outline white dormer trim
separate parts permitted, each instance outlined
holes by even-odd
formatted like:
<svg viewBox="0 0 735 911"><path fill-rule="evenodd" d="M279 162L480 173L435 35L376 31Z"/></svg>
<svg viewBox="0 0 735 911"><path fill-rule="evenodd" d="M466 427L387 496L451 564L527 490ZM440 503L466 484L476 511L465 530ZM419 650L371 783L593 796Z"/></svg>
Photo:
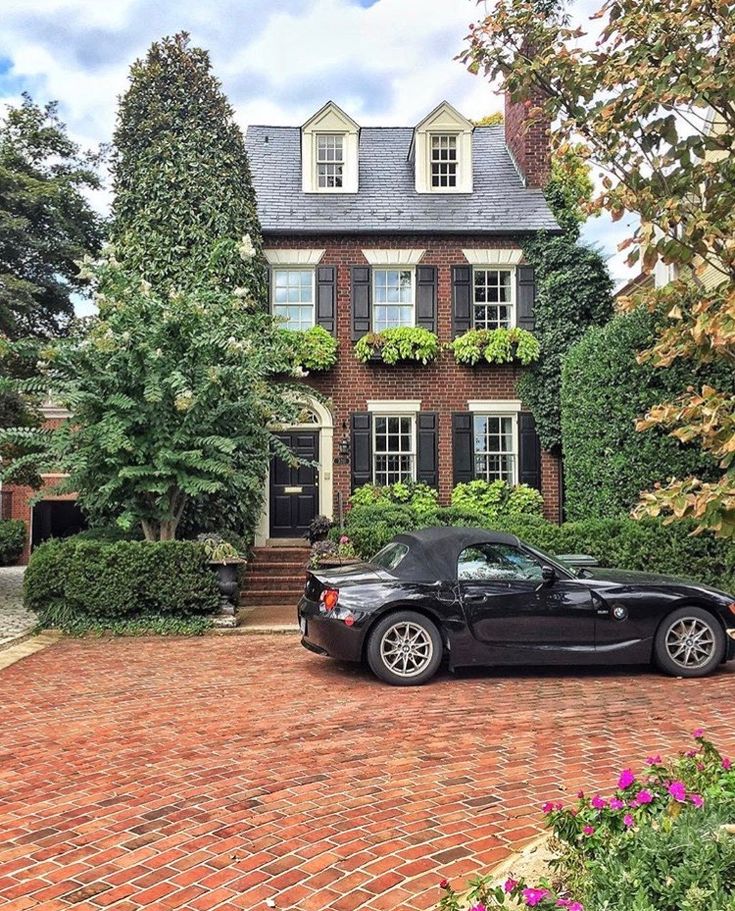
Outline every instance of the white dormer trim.
<svg viewBox="0 0 735 911"><path fill-rule="evenodd" d="M520 263L523 255L522 250L518 249L489 249L463 249L462 251L468 263L475 266L515 266Z"/></svg>
<svg viewBox="0 0 735 911"><path fill-rule="evenodd" d="M463 193L471 193L473 189L472 135L474 128L472 123L447 102L443 101L416 126L409 155L415 165L415 188L418 193L448 194ZM457 184L453 187L433 187L431 177L431 145L433 136L447 136L456 137L458 166Z"/></svg>
<svg viewBox="0 0 735 911"><path fill-rule="evenodd" d="M376 249L363 249L362 252L370 266L413 266L419 263L425 253L425 249Z"/></svg>
<svg viewBox="0 0 735 911"><path fill-rule="evenodd" d="M341 194L358 192L359 182L359 125L333 102L329 101L301 127L302 169L302 188L305 193ZM317 175L317 142L320 135L340 136L342 140L344 160L341 187L320 187Z"/></svg>
<svg viewBox="0 0 735 911"><path fill-rule="evenodd" d="M325 249L305 249L265 249L264 254L267 261L270 265L299 266L314 266L319 264L325 252Z"/></svg>

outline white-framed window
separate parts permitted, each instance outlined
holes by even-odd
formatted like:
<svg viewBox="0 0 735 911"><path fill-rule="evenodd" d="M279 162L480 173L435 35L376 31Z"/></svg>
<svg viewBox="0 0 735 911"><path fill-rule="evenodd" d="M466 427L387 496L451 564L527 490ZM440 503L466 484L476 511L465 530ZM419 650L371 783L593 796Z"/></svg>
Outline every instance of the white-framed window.
<svg viewBox="0 0 735 911"><path fill-rule="evenodd" d="M430 138L430 165L431 187L437 189L453 189L457 187L458 181L459 158L458 153L458 136L452 135L432 134Z"/></svg>
<svg viewBox="0 0 735 911"><path fill-rule="evenodd" d="M411 481L415 479L416 456L416 416L412 414L401 414L391 415L373 414L373 482L377 485L383 486L402 481Z"/></svg>
<svg viewBox="0 0 735 911"><path fill-rule="evenodd" d="M414 325L414 270L409 268L373 268L373 308L372 321L373 331L379 332L385 329Z"/></svg>
<svg viewBox="0 0 735 911"><path fill-rule="evenodd" d="M515 270L510 268L494 268L474 267L473 272L473 325L475 329L486 329L509 328L514 325L515 294L514 289Z"/></svg>
<svg viewBox="0 0 735 911"><path fill-rule="evenodd" d="M317 186L321 189L341 189L343 185L343 178L345 162L344 137L339 134L316 134L316 166Z"/></svg>
<svg viewBox="0 0 735 911"><path fill-rule="evenodd" d="M303 331L312 328L315 324L315 313L314 270L299 268L277 268L272 271L272 314L286 319L282 326L287 329Z"/></svg>
<svg viewBox="0 0 735 911"><path fill-rule="evenodd" d="M475 413L473 417L474 451L475 464L474 471L476 478L488 481L503 480L510 484L517 484L518 470L518 451L517 414L493 414Z"/></svg>

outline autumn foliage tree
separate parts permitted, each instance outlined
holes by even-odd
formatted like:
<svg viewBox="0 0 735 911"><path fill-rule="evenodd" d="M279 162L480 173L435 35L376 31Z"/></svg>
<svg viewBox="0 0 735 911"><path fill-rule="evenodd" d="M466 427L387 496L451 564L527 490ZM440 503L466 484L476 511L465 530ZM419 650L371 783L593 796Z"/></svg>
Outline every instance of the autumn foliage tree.
<svg viewBox="0 0 735 911"><path fill-rule="evenodd" d="M499 80L515 100L541 97L541 102L528 103L530 116L551 118L553 141L562 152L573 142L601 176L601 185L590 205L592 211L606 209L617 219L629 212L639 216L639 226L625 244L631 261L650 271L658 261L678 267L674 285L640 294L628 306L665 307L668 317L653 346L639 357L662 370L678 360L735 366L735 79L735 4L721 0L683 0L673 5L660 0L609 0L593 18L591 30L571 26L564 16L523 0L496 0L490 13L473 27L463 58L471 70ZM680 390L677 396L651 409L638 423L640 431L662 426L678 440L697 443L720 467L719 479L706 483L695 477L675 478L644 495L639 511L695 520L699 529L710 529L723 536L735 536L735 395L705 384Z"/></svg>

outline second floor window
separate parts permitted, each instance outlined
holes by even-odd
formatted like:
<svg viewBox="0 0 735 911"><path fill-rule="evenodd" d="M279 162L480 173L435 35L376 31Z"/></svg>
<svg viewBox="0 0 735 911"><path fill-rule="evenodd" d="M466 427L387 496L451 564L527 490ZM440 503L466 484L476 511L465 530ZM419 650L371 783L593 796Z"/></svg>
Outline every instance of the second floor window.
<svg viewBox="0 0 735 911"><path fill-rule="evenodd" d="M446 135L432 135L430 152L431 156L431 188L453 188L457 187L458 169L458 140L456 136Z"/></svg>
<svg viewBox="0 0 735 911"><path fill-rule="evenodd" d="M373 330L377 332L390 328L414 325L414 302L413 269L373 269Z"/></svg>
<svg viewBox="0 0 735 911"><path fill-rule="evenodd" d="M474 270L473 295L473 323L475 329L487 329L508 328L513 325L513 307L512 282L513 274L511 269L476 269Z"/></svg>
<svg viewBox="0 0 735 911"><path fill-rule="evenodd" d="M316 136L316 152L317 186L321 189L333 189L342 188L343 184L344 156L344 137L336 134L324 134Z"/></svg>
<svg viewBox="0 0 735 911"><path fill-rule="evenodd" d="M314 271L305 269L274 269L272 277L272 315L281 317L287 320L281 324L284 328L301 331L314 327Z"/></svg>
<svg viewBox="0 0 735 911"><path fill-rule="evenodd" d="M475 477L487 481L503 480L511 484L516 483L516 469L517 453L514 415L475 414L473 423L475 463Z"/></svg>
<svg viewBox="0 0 735 911"><path fill-rule="evenodd" d="M383 416L375 415L373 423L374 427L373 455L374 483L381 486L389 485L401 481L414 481L415 451L415 417L411 415Z"/></svg>

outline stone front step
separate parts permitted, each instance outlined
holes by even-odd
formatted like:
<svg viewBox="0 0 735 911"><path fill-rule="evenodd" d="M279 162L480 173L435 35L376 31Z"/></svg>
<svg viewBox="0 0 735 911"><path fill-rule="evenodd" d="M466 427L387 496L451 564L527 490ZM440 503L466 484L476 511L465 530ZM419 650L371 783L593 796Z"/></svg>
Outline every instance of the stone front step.
<svg viewBox="0 0 735 911"><path fill-rule="evenodd" d="M292 572L275 572L267 571L261 572L259 568L246 574L245 581L248 588L274 587L283 588L303 589L306 578L306 574L304 569L297 569Z"/></svg>
<svg viewBox="0 0 735 911"><path fill-rule="evenodd" d="M292 563L305 564L308 560L310 551L309 548L300 548L290 547L286 548L270 547L256 547L252 549L250 564L265 562L270 563Z"/></svg>
<svg viewBox="0 0 735 911"><path fill-rule="evenodd" d="M281 606L290 605L295 609L304 591L295 592L291 591L285 592L280 592L271 590L256 592L246 590L241 593L239 602L241 607L277 605Z"/></svg>
<svg viewBox="0 0 735 911"><path fill-rule="evenodd" d="M262 561L257 563L250 563L246 571L246 577L257 575L262 575L286 577L303 577L307 570L305 563L278 563Z"/></svg>

